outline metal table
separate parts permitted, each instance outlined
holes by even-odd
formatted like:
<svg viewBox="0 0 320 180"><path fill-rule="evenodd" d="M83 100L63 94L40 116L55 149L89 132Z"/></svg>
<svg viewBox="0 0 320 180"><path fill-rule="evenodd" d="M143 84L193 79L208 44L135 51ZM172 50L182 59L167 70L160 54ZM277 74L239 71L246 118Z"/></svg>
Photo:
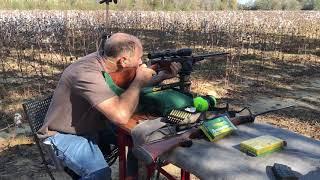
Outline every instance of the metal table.
<svg viewBox="0 0 320 180"><path fill-rule="evenodd" d="M193 144L190 148L178 147L168 153L167 160L202 179L247 179L255 180L259 179L273 179L274 177L272 173L270 173L270 167L275 163L284 164L292 168L292 170L297 171L304 175L311 171L320 170L320 141L315 140L292 132L287 130L275 127L267 124L254 122L254 123L237 126L237 131L229 136L216 142L210 142L203 139L199 139L193 140ZM271 135L283 139L288 142L284 150L266 155L262 157L253 157L244 153L239 150L239 142L262 135Z"/></svg>

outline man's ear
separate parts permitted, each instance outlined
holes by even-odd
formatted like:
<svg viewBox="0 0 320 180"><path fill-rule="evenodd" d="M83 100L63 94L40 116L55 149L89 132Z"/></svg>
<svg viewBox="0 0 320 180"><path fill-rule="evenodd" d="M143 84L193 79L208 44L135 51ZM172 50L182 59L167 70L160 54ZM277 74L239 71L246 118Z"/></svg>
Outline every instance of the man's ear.
<svg viewBox="0 0 320 180"><path fill-rule="evenodd" d="M124 67L128 67L129 63L128 65L129 61L125 56L121 56L123 57L120 57L118 61L121 67L126 68Z"/></svg>

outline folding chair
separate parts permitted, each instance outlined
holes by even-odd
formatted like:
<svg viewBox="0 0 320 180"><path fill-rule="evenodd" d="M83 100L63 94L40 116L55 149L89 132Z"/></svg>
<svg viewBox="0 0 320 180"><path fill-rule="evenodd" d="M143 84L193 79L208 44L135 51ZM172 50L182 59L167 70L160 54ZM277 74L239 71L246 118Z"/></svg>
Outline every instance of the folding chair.
<svg viewBox="0 0 320 180"><path fill-rule="evenodd" d="M39 139L37 135L37 131L41 128L44 122L45 117L50 104L51 103L52 95L51 95L43 99L35 100L29 100L23 103L22 105L32 132L35 141L38 148L44 165L47 172L52 180L55 179L48 165L53 165L57 171L64 171L72 177L73 179L77 179L78 177L73 171L63 166L62 162L57 157L54 151L54 147L50 143L42 142ZM109 153L104 155L106 162L111 166L116 160L118 156L118 147L114 145L111 145ZM45 159L45 154L49 155L50 159Z"/></svg>

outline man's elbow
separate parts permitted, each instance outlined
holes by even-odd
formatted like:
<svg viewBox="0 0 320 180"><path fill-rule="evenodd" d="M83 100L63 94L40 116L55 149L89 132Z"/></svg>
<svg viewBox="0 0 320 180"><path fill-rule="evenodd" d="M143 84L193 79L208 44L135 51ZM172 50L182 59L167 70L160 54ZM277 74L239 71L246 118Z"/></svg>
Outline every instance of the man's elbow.
<svg viewBox="0 0 320 180"><path fill-rule="evenodd" d="M115 123L118 125L123 125L127 124L131 117L131 116L128 112L124 111L118 111L116 116Z"/></svg>

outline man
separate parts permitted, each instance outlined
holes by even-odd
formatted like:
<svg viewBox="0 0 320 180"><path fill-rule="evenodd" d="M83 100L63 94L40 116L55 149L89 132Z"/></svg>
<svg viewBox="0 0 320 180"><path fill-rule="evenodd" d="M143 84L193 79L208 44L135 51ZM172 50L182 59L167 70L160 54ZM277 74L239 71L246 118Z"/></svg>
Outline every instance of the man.
<svg viewBox="0 0 320 180"><path fill-rule="evenodd" d="M156 76L154 71L146 67L142 62L143 48L139 39L131 35L123 33L116 33L106 40L104 39L100 46L99 51L88 55L80 59L66 68L61 77L53 96L43 127L39 130L38 134L48 138L44 140L51 143L55 148L57 156L63 161L65 165L81 177L81 179L111 179L111 170L105 161L102 153L99 147L99 142L105 143L111 138L101 136L106 130L106 121L110 122L116 125L121 125L126 124L135 111L139 101L139 95L140 91L144 86L156 84L168 78L176 76L181 67L180 63L171 63L171 72L161 71ZM118 96L107 85L102 75L102 70L108 73L120 71L123 68L132 68L136 68L136 74L135 78L125 92ZM102 114L107 121L100 119ZM128 174L134 176L133 172Z"/></svg>

